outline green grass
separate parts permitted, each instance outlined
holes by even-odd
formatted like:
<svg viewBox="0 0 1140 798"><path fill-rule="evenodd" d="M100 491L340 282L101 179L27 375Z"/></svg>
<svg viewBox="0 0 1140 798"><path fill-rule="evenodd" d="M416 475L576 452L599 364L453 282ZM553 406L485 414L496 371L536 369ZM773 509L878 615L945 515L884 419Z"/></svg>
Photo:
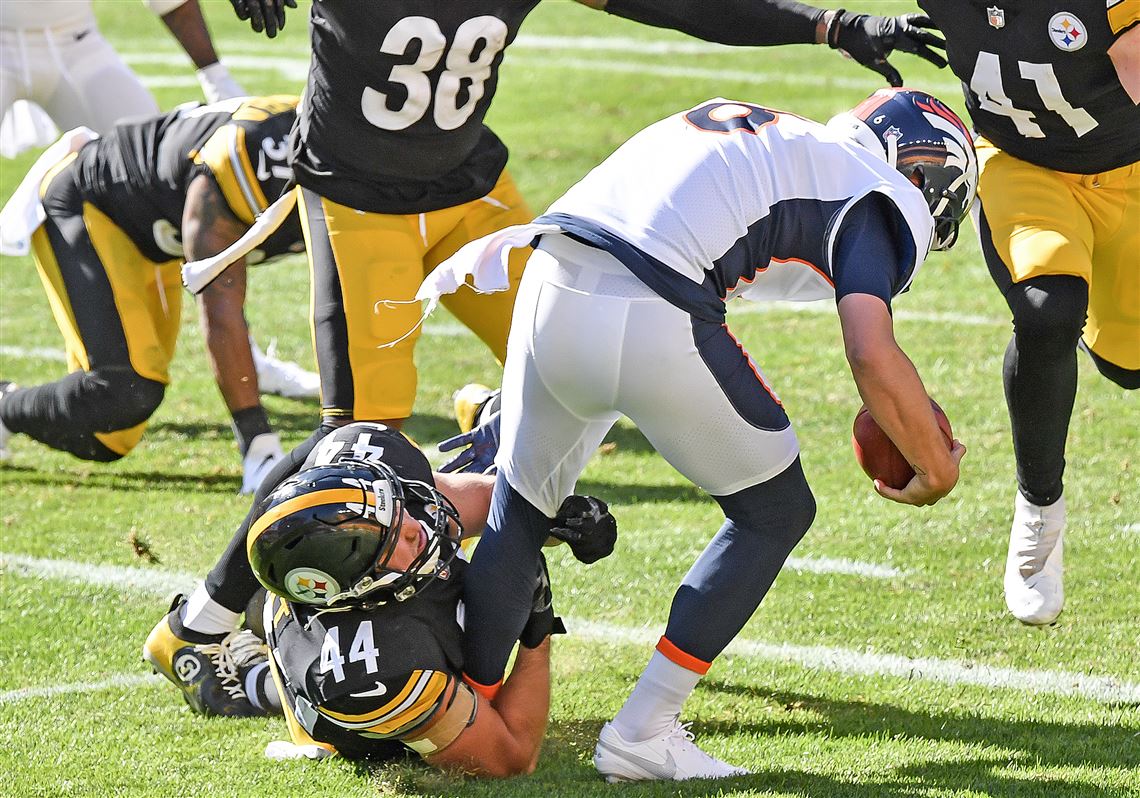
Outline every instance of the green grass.
<svg viewBox="0 0 1140 798"><path fill-rule="evenodd" d="M277 720L207 720L197 717L161 681L16 699L11 692L142 676L140 644L166 607L157 593L30 576L9 564L0 583L0 792L16 796L292 795L383 796L1014 796L1140 796L1140 712L1135 706L1019 689L939 682L920 667L908 678L850 673L747 654L721 657L685 708L705 748L756 773L727 783L606 786L589 763L598 729L619 708L650 653L650 645L602 641L587 631L602 623L660 634L674 587L720 522L716 506L659 459L632 425L622 423L584 474L579 489L609 500L622 525L616 554L588 569L557 550L550 559L559 610L579 626L556 645L550 734L536 775L496 784L440 776L414 762L369 770L344 762L273 764L260 756L264 745L286 733ZM896 333L969 449L957 490L935 507L920 510L892 505L876 497L850 455L849 426L859 402L842 356L835 316L777 311L734 313L730 322L777 388L796 423L820 515L795 556L843 558L892 566L905 575L887 579L786 570L742 635L744 640L1041 672L1063 671L1140 682L1137 644L1140 482L1136 478L1140 415L1135 398L1100 378L1084 359L1068 452L1068 604L1058 624L1044 629L1023 628L1004 611L1000 583L1012 488L1012 456L999 376L1008 316L969 233L950 256L933 256L910 293L898 300ZM140 448L113 465L86 464L18 437L0 475L0 550L7 555L199 575L209 568L247 508L227 418L207 367L192 301L187 300L173 383ZM664 115L716 95L762 102L820 119L851 105L876 86L875 76L819 47L646 55L623 50L539 50L523 41L508 55L490 122L512 149L511 172L537 212L635 131ZM428 445L452 433L449 394L465 382L498 383L498 368L473 337L433 334L454 325L441 312L417 348L421 390L409 432ZM0 376L30 385L60 377L62 363L14 354L12 348L62 348L30 258L4 258L0 265ZM253 272L248 314L262 343L276 337L282 355L310 364L304 260L294 259ZM105 34L149 78L165 79L155 92L166 109L198 93L189 70L153 58L178 52L158 24L135 0L97 4ZM256 92L298 91L265 57L307 59L305 27L298 13L274 43L253 35L232 19L228 2L204 2L217 42L239 80ZM565 0L547 1L524 24L524 36L608 36L657 42L690 40L588 11ZM271 398L266 403L287 444L302 441L315 421L315 405ZM913 85L930 88L961 109L954 79L901 55L894 61ZM8 197L35 155L0 163L0 196ZM146 541L161 562L141 562L128 542L132 533ZM908 3L863 2L861 8L896 14Z"/></svg>

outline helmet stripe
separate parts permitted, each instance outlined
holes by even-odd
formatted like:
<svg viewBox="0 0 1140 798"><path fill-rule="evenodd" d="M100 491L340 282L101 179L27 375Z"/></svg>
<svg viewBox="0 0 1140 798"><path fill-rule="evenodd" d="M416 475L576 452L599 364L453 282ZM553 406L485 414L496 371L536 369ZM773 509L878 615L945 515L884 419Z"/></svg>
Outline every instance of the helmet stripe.
<svg viewBox="0 0 1140 798"><path fill-rule="evenodd" d="M300 510L323 505L353 503L360 503L363 495L366 501L370 498L375 504L375 497L370 491L364 492L359 488L337 488L308 493L291 498L269 509L254 522L247 534L247 557L250 553L254 542L270 525L284 517Z"/></svg>

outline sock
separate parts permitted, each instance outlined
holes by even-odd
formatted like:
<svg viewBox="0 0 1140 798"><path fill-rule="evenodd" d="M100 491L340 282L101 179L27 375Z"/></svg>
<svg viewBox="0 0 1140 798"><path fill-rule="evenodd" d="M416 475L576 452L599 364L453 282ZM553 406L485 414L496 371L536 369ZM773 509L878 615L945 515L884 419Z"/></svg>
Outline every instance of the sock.
<svg viewBox="0 0 1140 798"><path fill-rule="evenodd" d="M227 634L237 628L240 613L232 611L212 600L204 585L200 584L184 605L180 620L182 626L186 629L200 634L211 635Z"/></svg>
<svg viewBox="0 0 1140 798"><path fill-rule="evenodd" d="M672 662L659 651L655 651L629 697L612 722L619 734L629 742L642 742L662 735L675 723L683 704L701 678L700 674Z"/></svg>
<svg viewBox="0 0 1140 798"><path fill-rule="evenodd" d="M243 688L250 701L257 709L278 712L282 711L282 702L271 672L268 662L263 662L250 669L244 678Z"/></svg>

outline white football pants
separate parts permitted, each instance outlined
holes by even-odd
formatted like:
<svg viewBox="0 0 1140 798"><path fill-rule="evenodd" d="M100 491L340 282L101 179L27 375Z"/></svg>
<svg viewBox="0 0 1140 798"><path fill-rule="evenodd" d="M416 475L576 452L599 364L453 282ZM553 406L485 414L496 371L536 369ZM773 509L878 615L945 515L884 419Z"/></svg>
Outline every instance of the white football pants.
<svg viewBox="0 0 1140 798"><path fill-rule="evenodd" d="M796 436L759 370L733 338L730 345L737 367L744 363L750 370L743 385L753 394L748 401L768 406L783 419L783 429L762 429L741 416L719 381L694 341L693 322L687 313L659 297L609 254L558 235L546 235L528 261L516 300L503 380L500 447L496 463L511 485L534 506L552 518L563 500L572 493L580 473L620 414L628 416L660 454L688 479L714 496L730 495L780 474L800 453Z"/></svg>
<svg viewBox="0 0 1140 798"><path fill-rule="evenodd" d="M86 20L43 29L0 29L0 118L19 98L32 101L44 109L62 131L85 125L105 135L119 118L152 115L160 110L151 94L100 33L93 16Z"/></svg>

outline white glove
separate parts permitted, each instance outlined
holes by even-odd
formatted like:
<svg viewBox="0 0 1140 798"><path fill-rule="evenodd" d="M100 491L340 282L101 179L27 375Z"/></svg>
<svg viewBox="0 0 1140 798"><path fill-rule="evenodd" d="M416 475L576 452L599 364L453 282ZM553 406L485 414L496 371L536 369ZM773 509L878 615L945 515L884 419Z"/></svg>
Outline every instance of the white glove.
<svg viewBox="0 0 1140 798"><path fill-rule="evenodd" d="M273 466L285 456L278 437L276 433L270 432L258 435L251 441L243 460L243 478L240 493L246 495L254 493Z"/></svg>
<svg viewBox="0 0 1140 798"><path fill-rule="evenodd" d="M247 96L247 92L234 80L226 66L219 61L196 71L196 75L201 86L206 99L209 104L236 97Z"/></svg>
<svg viewBox="0 0 1140 798"><path fill-rule="evenodd" d="M287 741L278 740L268 743L263 753L269 760L280 761L294 760L304 758L316 760L334 756L335 752L317 744L300 745Z"/></svg>

